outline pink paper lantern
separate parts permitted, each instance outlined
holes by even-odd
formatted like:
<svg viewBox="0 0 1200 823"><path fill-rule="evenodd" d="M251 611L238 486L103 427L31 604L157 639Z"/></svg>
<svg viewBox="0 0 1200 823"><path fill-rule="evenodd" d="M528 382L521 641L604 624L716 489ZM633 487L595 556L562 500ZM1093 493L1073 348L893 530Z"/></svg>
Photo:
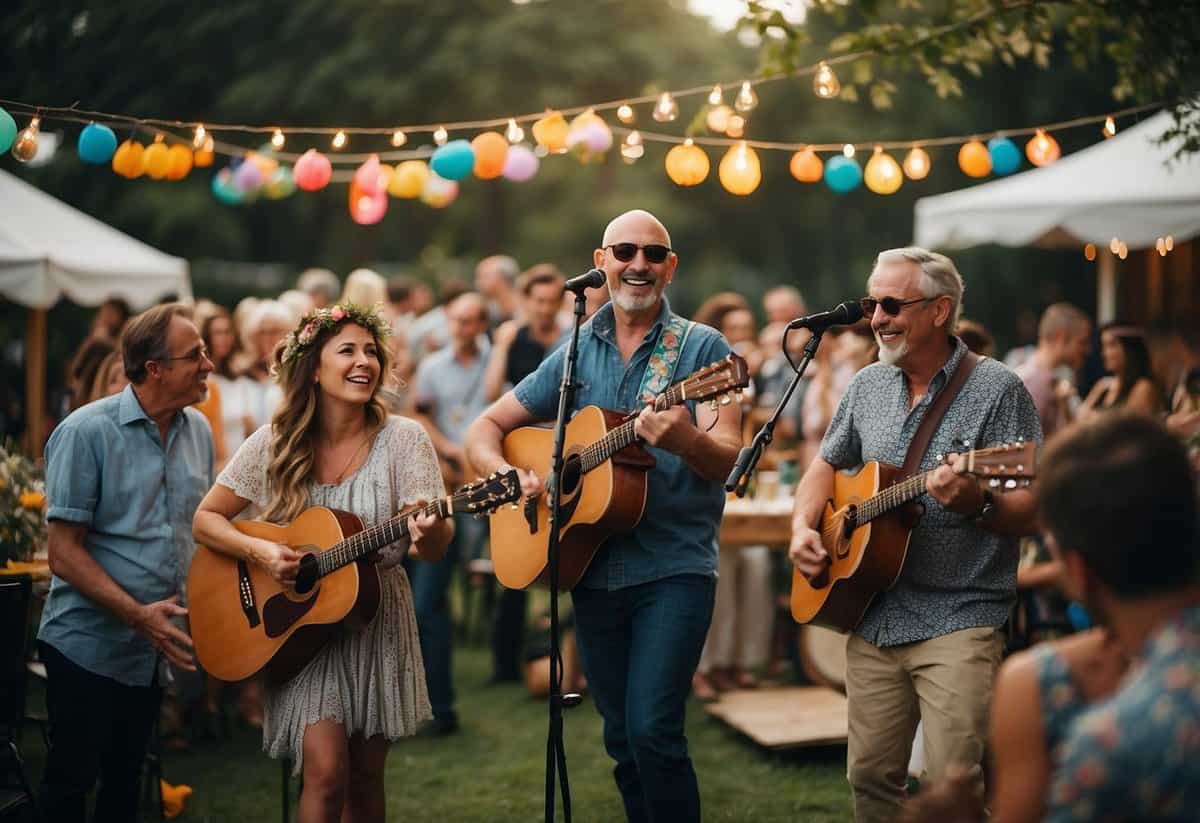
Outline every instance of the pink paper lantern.
<svg viewBox="0 0 1200 823"><path fill-rule="evenodd" d="M510 146L502 174L504 178L516 182L525 182L533 178L539 169L540 161L531 149L522 144Z"/></svg>
<svg viewBox="0 0 1200 823"><path fill-rule="evenodd" d="M383 188L381 185L380 162L377 154L373 154L355 171L354 182L363 194L373 197Z"/></svg>
<svg viewBox="0 0 1200 823"><path fill-rule="evenodd" d="M377 187L376 194L369 194L360 188L356 178L349 187L349 211L353 221L361 225L372 225L379 222L386 214L388 203L386 190Z"/></svg>
<svg viewBox="0 0 1200 823"><path fill-rule="evenodd" d="M329 183L332 173L331 163L327 157L314 149L308 149L296 162L293 169L293 178L297 186L306 191L319 191Z"/></svg>

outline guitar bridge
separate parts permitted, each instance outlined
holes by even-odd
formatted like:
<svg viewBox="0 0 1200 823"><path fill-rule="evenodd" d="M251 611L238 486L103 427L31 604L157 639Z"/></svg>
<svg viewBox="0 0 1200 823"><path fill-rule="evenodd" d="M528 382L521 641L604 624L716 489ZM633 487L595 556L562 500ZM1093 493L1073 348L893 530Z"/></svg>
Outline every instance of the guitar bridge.
<svg viewBox="0 0 1200 823"><path fill-rule="evenodd" d="M238 573L238 588L242 611L246 616L250 629L259 626L260 620L255 601L253 587L245 559L239 559L237 563Z"/></svg>

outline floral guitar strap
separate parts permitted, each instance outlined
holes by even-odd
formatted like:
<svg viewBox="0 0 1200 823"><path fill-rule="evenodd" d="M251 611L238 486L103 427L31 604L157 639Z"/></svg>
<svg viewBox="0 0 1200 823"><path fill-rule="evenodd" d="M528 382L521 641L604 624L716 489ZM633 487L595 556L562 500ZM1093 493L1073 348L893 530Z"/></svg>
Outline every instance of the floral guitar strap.
<svg viewBox="0 0 1200 823"><path fill-rule="evenodd" d="M639 391L639 396L644 404L649 404L671 384L685 341L694 323L675 314L672 312L659 337L657 344L648 361Z"/></svg>

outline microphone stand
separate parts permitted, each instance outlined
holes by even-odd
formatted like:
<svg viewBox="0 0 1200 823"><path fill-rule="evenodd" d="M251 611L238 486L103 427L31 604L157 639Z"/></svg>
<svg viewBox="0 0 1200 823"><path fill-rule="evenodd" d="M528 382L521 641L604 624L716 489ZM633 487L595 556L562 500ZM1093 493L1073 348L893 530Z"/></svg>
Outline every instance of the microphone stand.
<svg viewBox="0 0 1200 823"><path fill-rule="evenodd" d="M782 344L782 350L794 372L794 376L778 402L772 414L756 434L751 443L741 449L734 467L728 477L724 487L727 492L735 492L738 497L744 497L750 478L767 446L771 443L777 422L818 348L825 328L812 329L812 336L805 346L803 356L799 365L794 364L787 352L787 335L793 330L789 328L785 332Z"/></svg>
<svg viewBox="0 0 1200 823"><path fill-rule="evenodd" d="M559 593L559 566L560 500L566 420L577 386L576 377L579 333L585 310L585 288L579 288L575 293L573 330L566 353L551 458L551 472L548 482L549 527L548 554L550 609L550 677L548 702L549 718L546 759L545 803L545 821L554 822L556 793L555 782L556 767L561 787L564 821L571 823L571 806L563 736L563 707L575 707L582 701L580 694L562 694L563 667L559 635L558 597Z"/></svg>

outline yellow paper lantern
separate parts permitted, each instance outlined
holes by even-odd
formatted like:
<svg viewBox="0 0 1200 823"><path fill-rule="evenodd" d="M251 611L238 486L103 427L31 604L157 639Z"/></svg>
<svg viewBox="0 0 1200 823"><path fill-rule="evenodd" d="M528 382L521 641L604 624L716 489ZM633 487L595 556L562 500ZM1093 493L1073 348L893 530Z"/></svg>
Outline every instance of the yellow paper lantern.
<svg viewBox="0 0 1200 823"><path fill-rule="evenodd" d="M868 189L878 194L885 195L893 194L901 187L904 177L901 168L894 158L877 147L873 155L866 165L864 172L864 181Z"/></svg>
<svg viewBox="0 0 1200 823"><path fill-rule="evenodd" d="M914 146L907 154L903 162L903 170L908 177L913 180L920 180L925 178L929 173L931 166L931 162L929 156L924 150L919 147Z"/></svg>
<svg viewBox="0 0 1200 823"><path fill-rule="evenodd" d="M567 123L561 112L548 110L546 115L533 124L532 130L535 141L551 153L565 153L567 149L567 139L569 128Z"/></svg>
<svg viewBox="0 0 1200 823"><path fill-rule="evenodd" d="M125 140L117 149L112 160L112 167L115 173L128 179L135 179L143 174L143 158L145 147L139 142L132 140Z"/></svg>
<svg viewBox="0 0 1200 823"><path fill-rule="evenodd" d="M802 150L794 153L789 164L789 171L795 179L801 182L813 183L821 181L823 176L823 163L820 158L809 146Z"/></svg>
<svg viewBox="0 0 1200 823"><path fill-rule="evenodd" d="M414 199L420 197L425 185L426 179L430 173L426 162L414 160L408 160L397 165L387 188L389 194L394 197L408 199Z"/></svg>
<svg viewBox="0 0 1200 823"><path fill-rule="evenodd" d="M982 178L991 173L991 157L985 145L980 140L971 140L960 148L958 155L958 160L960 167L965 174L974 178Z"/></svg>
<svg viewBox="0 0 1200 823"><path fill-rule="evenodd" d="M710 162L705 152L689 138L685 143L674 147L667 153L665 160L666 171L669 178L679 186L687 187L697 185L705 180L710 170Z"/></svg>
<svg viewBox="0 0 1200 823"><path fill-rule="evenodd" d="M473 170L475 176L481 179L494 179L500 177L503 171L509 148L509 141L498 132L490 131L481 133L474 138L471 143L475 158Z"/></svg>
<svg viewBox="0 0 1200 823"><path fill-rule="evenodd" d="M394 167L387 164L381 163L379 167L380 190L389 190L395 171Z"/></svg>
<svg viewBox="0 0 1200 823"><path fill-rule="evenodd" d="M761 166L756 152L743 141L729 148L719 166L719 177L722 184L730 193L743 196L755 192L761 181Z"/></svg>
<svg viewBox="0 0 1200 823"><path fill-rule="evenodd" d="M174 144L168 150L168 167L165 179L176 181L184 179L190 172L193 166L193 152L190 147L182 144Z"/></svg>
<svg viewBox="0 0 1200 823"><path fill-rule="evenodd" d="M1060 158L1061 154L1060 146L1055 139L1044 131L1039 129L1026 145L1026 154L1030 162L1036 166L1044 166L1054 162Z"/></svg>
<svg viewBox="0 0 1200 823"><path fill-rule="evenodd" d="M146 148L142 157L143 172L152 179L159 180L165 178L170 165L169 148L164 142L155 142Z"/></svg>

